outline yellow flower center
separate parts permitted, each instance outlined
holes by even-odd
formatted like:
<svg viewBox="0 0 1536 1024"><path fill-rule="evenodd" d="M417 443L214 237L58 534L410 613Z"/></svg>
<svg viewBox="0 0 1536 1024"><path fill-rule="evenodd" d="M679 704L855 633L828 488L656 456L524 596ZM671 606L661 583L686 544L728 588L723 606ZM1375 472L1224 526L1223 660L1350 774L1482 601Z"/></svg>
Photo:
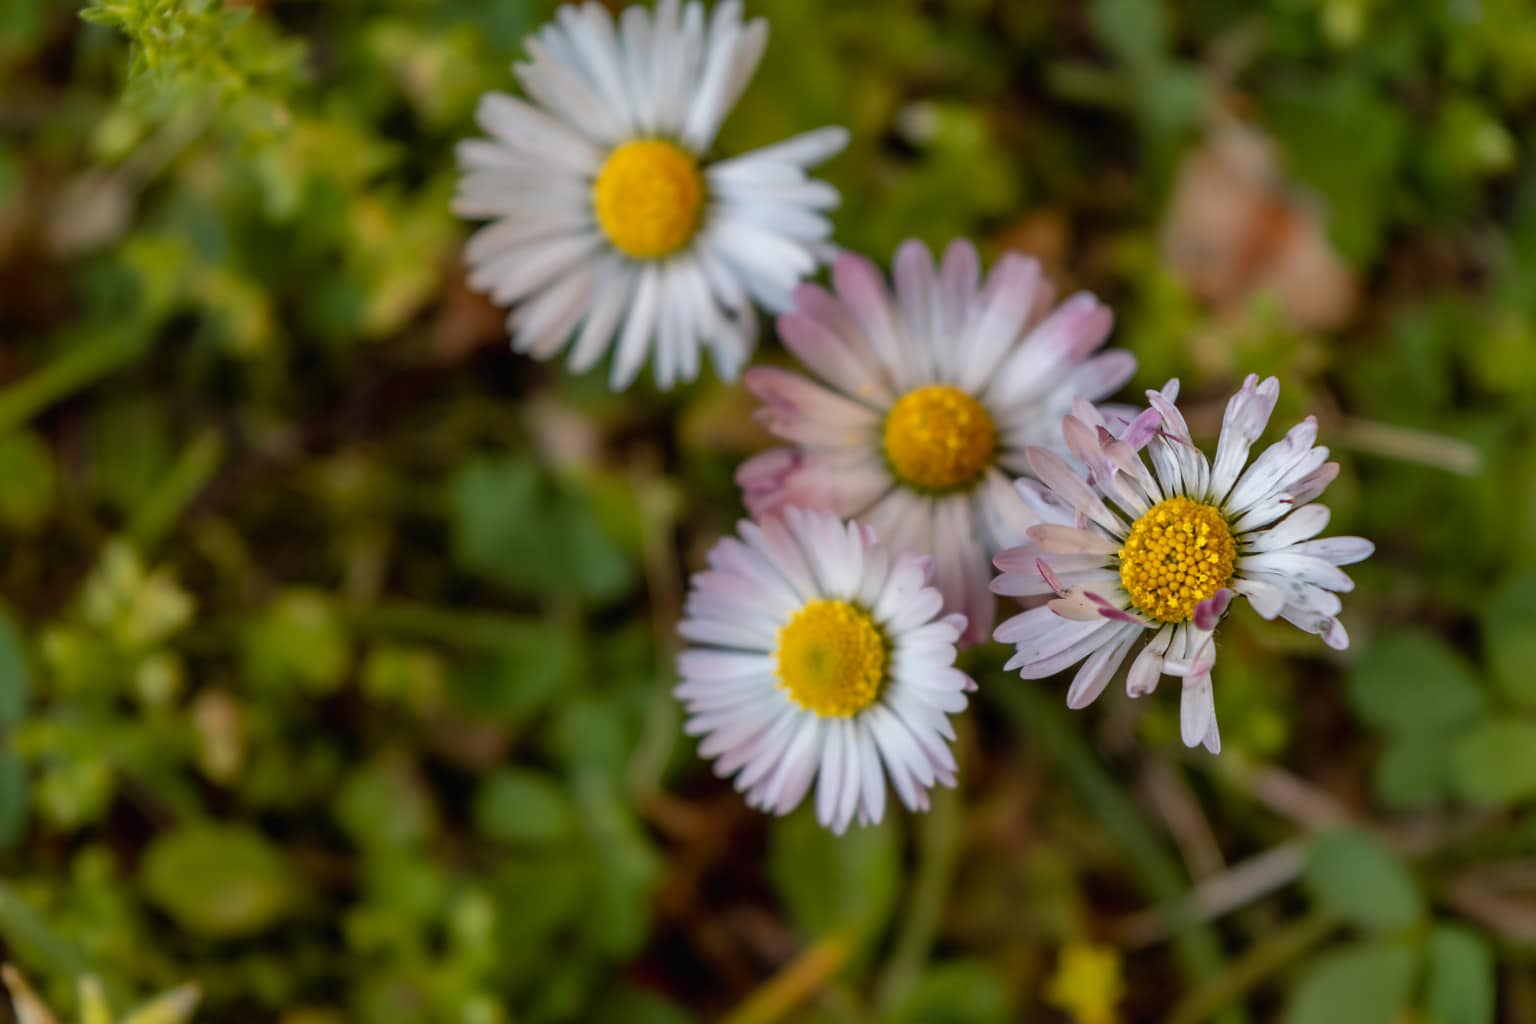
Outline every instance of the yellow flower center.
<svg viewBox="0 0 1536 1024"><path fill-rule="evenodd" d="M1216 508L1179 496L1159 502L1135 521L1119 553L1121 582L1135 607L1148 618L1168 623L1189 621L1199 603L1211 597L1231 579L1236 559L1236 545L1227 523Z"/></svg>
<svg viewBox="0 0 1536 1024"><path fill-rule="evenodd" d="M593 189L594 210L600 226L613 246L634 259L649 260L666 257L684 246L698 229L706 197L704 182L694 158L674 144L663 140L646 139L627 142L613 150L599 171Z"/></svg>
<svg viewBox="0 0 1536 1024"><path fill-rule="evenodd" d="M841 600L821 599L809 602L778 632L777 671L780 686L798 706L824 717L849 717L863 710L878 698L883 681L886 656L884 638L868 615L850 603Z"/></svg>
<svg viewBox="0 0 1536 1024"><path fill-rule="evenodd" d="M990 463L997 445L997 432L991 416L978 400L954 386L934 385L911 390L894 403L884 423L883 441L886 457L898 478L914 488L933 491L951 490L973 483Z"/></svg>

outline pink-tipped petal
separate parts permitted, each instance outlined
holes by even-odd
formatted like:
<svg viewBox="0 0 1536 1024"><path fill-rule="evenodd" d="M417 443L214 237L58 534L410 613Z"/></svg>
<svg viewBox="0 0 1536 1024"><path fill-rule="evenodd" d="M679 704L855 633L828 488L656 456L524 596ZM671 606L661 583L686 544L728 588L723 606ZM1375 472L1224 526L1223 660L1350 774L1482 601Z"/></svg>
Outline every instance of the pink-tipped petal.
<svg viewBox="0 0 1536 1024"><path fill-rule="evenodd" d="M1197 604L1193 618L1196 628L1204 632L1212 631L1225 613L1233 596L1233 590L1224 587L1220 589L1211 597Z"/></svg>

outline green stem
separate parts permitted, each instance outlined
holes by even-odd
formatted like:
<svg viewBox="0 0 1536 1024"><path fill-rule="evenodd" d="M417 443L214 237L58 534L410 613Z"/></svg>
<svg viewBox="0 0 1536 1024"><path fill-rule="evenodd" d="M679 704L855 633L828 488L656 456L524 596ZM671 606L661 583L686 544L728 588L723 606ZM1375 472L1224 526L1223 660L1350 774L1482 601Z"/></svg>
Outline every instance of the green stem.
<svg viewBox="0 0 1536 1024"><path fill-rule="evenodd" d="M1169 1024L1198 1024L1310 949L1331 934L1336 924L1335 920L1326 914L1314 913L1302 917L1255 945L1220 976L1204 987L1193 992L1177 1005L1168 1019Z"/></svg>
<svg viewBox="0 0 1536 1024"><path fill-rule="evenodd" d="M671 541L676 519L674 502L670 498L667 486L648 474L638 474L634 485L641 518L643 542L643 559L654 642L658 657L657 674L658 685L652 687L642 733L631 757L628 771L630 790L638 805L661 789L664 773L681 734L681 710L670 685L659 685L674 678L674 659L677 648L676 623L681 614L682 598L679 567Z"/></svg>
<svg viewBox="0 0 1536 1024"><path fill-rule="evenodd" d="M1036 685L995 675L993 685L983 687L981 691L1002 708L1021 730L1027 732L1048 759L1053 761L1124 853L1126 864L1147 897L1163 907L1173 925L1176 954L1189 980L1201 985L1212 985L1223 975L1225 967L1220 943L1212 928L1192 915L1184 898L1187 886L1182 870L1097 758L1075 723L1070 721L1054 700L1047 699ZM1221 1019L1228 1022L1243 1021L1240 1011L1231 1008Z"/></svg>
<svg viewBox="0 0 1536 1024"><path fill-rule="evenodd" d="M131 361L148 347L148 336L107 330L86 341L71 345L43 367L0 391L0 433L24 423L49 406L69 396Z"/></svg>
<svg viewBox="0 0 1536 1024"><path fill-rule="evenodd" d="M164 537L188 505L206 485L221 464L225 450L222 435L214 428L201 433L183 452L176 463L139 505L127 527L127 536L140 552L148 552Z"/></svg>
<svg viewBox="0 0 1536 1024"><path fill-rule="evenodd" d="M723 1020L723 1024L769 1024L786 1019L791 1013L825 986L846 963L853 949L853 942L847 934L834 934L823 939L802 953L755 991Z"/></svg>
<svg viewBox="0 0 1536 1024"><path fill-rule="evenodd" d="M921 817L919 863L909 902L903 917L904 923L878 988L876 1004L886 1010L898 1005L911 991L926 962L941 921L945 904L950 891L959 836L960 800L957 789L939 788L934 790L930 813Z"/></svg>

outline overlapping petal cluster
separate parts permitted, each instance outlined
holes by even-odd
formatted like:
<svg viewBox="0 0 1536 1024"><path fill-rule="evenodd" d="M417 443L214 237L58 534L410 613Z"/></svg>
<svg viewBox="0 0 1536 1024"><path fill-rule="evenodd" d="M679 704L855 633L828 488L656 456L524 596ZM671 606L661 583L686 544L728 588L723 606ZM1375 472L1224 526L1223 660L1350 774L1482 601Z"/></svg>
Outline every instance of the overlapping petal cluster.
<svg viewBox="0 0 1536 1024"><path fill-rule="evenodd" d="M1371 555L1366 539L1322 536L1330 511L1315 501L1338 472L1309 417L1249 462L1277 402L1278 381L1250 376L1228 404L1213 461L1196 447L1177 404L1178 381L1149 393L1145 412L1102 404L1134 375L1134 357L1105 345L1114 316L1086 291L1060 302L1036 261L1005 253L985 276L973 244L955 240L938 259L915 240L896 251L891 281L867 258L831 248L829 216L840 196L807 172L847 144L843 128L824 128L728 160L711 157L715 135L763 56L767 23L743 20L740 2L661 1L611 16L601 3L569 4L526 44L529 60L514 69L529 99L486 95L478 119L491 138L461 143L458 212L491 221L468 242L469 283L506 308L514 349L544 360L567 350L570 368L585 371L611 352L610 385L627 388L648 359L661 388L696 378L706 349L725 379L741 370L756 343L759 308L778 314L778 333L800 368L757 367L745 375L763 425L785 443L744 462L736 477L754 519L714 546L687 599L677 690L702 753L759 808L785 814L814 790L817 819L834 831L883 818L887 779L907 808L925 810L931 786L954 784L953 725L975 684L955 666L958 646L994 638L1016 647L1007 667L1035 680L1079 665L1066 695L1073 708L1091 704L1130 658L1125 686L1133 697L1151 692L1165 674L1181 679L1184 742L1220 750L1211 679L1217 626L1238 596L1265 618L1283 618L1340 650L1348 645L1339 596L1354 585L1340 567ZM995 594L1021 599L1027 608L994 629ZM831 289L804 280L830 261Z"/></svg>
<svg viewBox="0 0 1536 1024"><path fill-rule="evenodd" d="M1032 446L1062 449L1059 422L1077 396L1097 400L1118 390L1134 372L1134 358L1122 350L1100 351L1112 325L1111 311L1085 291L1052 308L1053 289L1036 261L1010 252L983 279L974 245L956 240L936 266L927 248L914 240L901 246L894 261L894 292L874 264L852 253L839 254L832 268L833 292L809 283L795 291L795 310L778 318L779 335L810 375L763 366L749 371L744 381L764 404L759 416L766 427L790 445L760 454L742 465L737 475L750 511L760 515L791 505L825 508L869 522L888 543L934 556L937 582L948 604L968 617L967 643L986 639L995 615L988 559L1035 521L1013 495L1011 480L1028 470L1026 451Z"/></svg>
<svg viewBox="0 0 1536 1024"><path fill-rule="evenodd" d="M627 388L649 356L658 386L666 388L698 376L701 350L709 350L719 374L730 379L740 371L757 340L755 301L773 311L787 308L792 290L829 252L827 211L838 205L838 192L805 172L847 144L844 128L825 128L716 163L709 154L720 125L745 88L767 44L767 25L761 18L743 23L740 0L724 0L707 17L702 4L660 0L654 10L631 5L616 22L601 3L570 4L526 43L530 60L514 68L530 100L493 92L482 99L477 118L491 139L463 141L458 152L463 171L454 207L463 217L491 219L468 243L469 283L509 310L514 349L545 360L568 348L570 369L584 372L612 350L611 385Z"/></svg>
<svg viewBox="0 0 1536 1024"><path fill-rule="evenodd" d="M1098 697L1134 648L1141 646L1127 674L1127 691L1133 698L1152 692L1163 674L1182 678L1181 725L1185 744L1220 751L1211 680L1216 658L1214 634L1234 597L1242 596L1266 619L1281 617L1342 651L1350 641L1339 619L1340 594L1354 588L1351 578L1338 567L1368 558L1374 545L1360 537L1318 537L1329 521L1329 509L1314 502L1339 472L1326 447L1316 446L1317 422L1309 416L1248 464L1251 446L1263 435L1279 393L1278 381L1250 376L1227 404L1214 462L1197 449L1177 405L1178 381L1148 393L1150 408L1116 433L1090 404L1081 400L1063 422L1064 439L1085 473L1044 448L1030 449L1028 459L1039 482L1020 480L1018 492L1043 523L1028 529L1028 541L997 555L996 593L1051 599L1000 624L994 637L1017 648L1007 666L1029 679L1048 677L1082 662L1068 690L1068 704L1082 708Z"/></svg>
<svg viewBox="0 0 1536 1024"><path fill-rule="evenodd" d="M789 508L782 514L740 524L737 536L724 538L709 552L709 569L694 576L680 633L694 645L679 655L677 693L688 711L687 732L701 737L700 751L722 776L731 776L752 806L782 814L798 805L815 782L817 819L838 833L852 822L878 823L884 814L886 779L908 809L927 810L931 786L953 785L956 763L948 745L955 735L947 717L964 710L973 682L955 666L955 644L965 624L963 615L943 613L943 599L931 580L932 561L918 554L891 552L866 525L845 522L828 513Z"/></svg>

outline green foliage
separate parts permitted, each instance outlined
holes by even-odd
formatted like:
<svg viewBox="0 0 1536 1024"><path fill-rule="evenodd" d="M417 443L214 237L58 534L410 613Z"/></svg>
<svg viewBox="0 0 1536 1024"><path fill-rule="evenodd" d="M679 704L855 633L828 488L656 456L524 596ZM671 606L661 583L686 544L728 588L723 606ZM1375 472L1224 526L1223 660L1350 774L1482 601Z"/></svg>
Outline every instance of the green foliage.
<svg viewBox="0 0 1536 1024"><path fill-rule="evenodd" d="M1471 929L1454 925L1441 925L1430 934L1427 948L1425 1008L1431 1020L1452 1024L1484 1024L1495 1019L1495 971L1492 952L1486 939Z"/></svg>
<svg viewBox="0 0 1536 1024"><path fill-rule="evenodd" d="M0 522L22 533L29 533L43 523L52 509L56 484L55 465L45 444L31 432L18 432L0 436L0 478L9 482L0 498Z"/></svg>
<svg viewBox="0 0 1536 1024"><path fill-rule="evenodd" d="M1418 963L1418 956L1413 949L1395 942L1375 941L1341 949L1319 957L1302 976L1287 1007L1284 1019L1289 1024L1391 1024L1398 1019L1408 1002Z"/></svg>
<svg viewBox="0 0 1536 1024"><path fill-rule="evenodd" d="M1487 654L1493 680L1510 699L1526 706L1536 705L1536 574L1525 573L1511 577L1503 588L1492 597L1484 614L1483 624Z"/></svg>
<svg viewBox="0 0 1536 1024"><path fill-rule="evenodd" d="M456 474L452 484L454 507L454 555L460 565L516 592L532 596L569 593L601 600L621 596L632 582L632 566L599 521L591 502L579 491L541 479L537 466L528 459L468 461Z"/></svg>
<svg viewBox="0 0 1536 1024"><path fill-rule="evenodd" d="M1331 233L1341 252L1356 263L1368 263L1375 255L1391 216L1392 191L1381 188L1381 183L1395 176L1408 135L1408 124L1402 109L1383 93L1379 86L1362 77L1343 74L1318 82L1296 81L1288 89L1274 93L1266 121L1285 147L1292 170L1302 180L1319 191L1329 204Z"/></svg>
<svg viewBox="0 0 1536 1024"><path fill-rule="evenodd" d="M189 931L211 937L229 937L255 933L270 927L296 901L292 875L278 850L258 833L239 826L196 825L162 833L147 849L141 871L147 896Z"/></svg>
<svg viewBox="0 0 1536 1024"><path fill-rule="evenodd" d="M268 607L244 625L242 639L243 674L252 684L279 692L290 687L320 693L328 692L340 684L351 660L348 638L340 621L323 594L303 591L291 591L277 596Z"/></svg>
<svg viewBox="0 0 1536 1024"><path fill-rule="evenodd" d="M891 1024L1004 1024L1009 1018L1007 990L992 969L979 962L958 960L934 964L925 972L910 995L890 1017Z"/></svg>
<svg viewBox="0 0 1536 1024"><path fill-rule="evenodd" d="M121 31L131 40L130 95L154 112L166 114L189 102L223 106L239 104L246 123L263 122L271 131L285 127L284 95L298 85L306 58L302 44L277 32L268 20L254 17L252 9L225 5L223 0L89 0L80 17Z"/></svg>
<svg viewBox="0 0 1536 1024"><path fill-rule="evenodd" d="M1406 631L1385 634L1375 640L1356 665L1350 679L1350 697L1360 718L1393 735L1444 734L1477 719L1484 712L1485 700L1477 680L1461 658L1432 635Z"/></svg>
<svg viewBox="0 0 1536 1024"><path fill-rule="evenodd" d="M1331 1021L1489 1022L1527 955L1500 915L1508 866L1536 853L1536 331L1536 176L1523 156L1536 132L1536 7L1516 0L1410 5L1344 0L1043 3L748 3L772 27L769 50L716 147L728 155L829 122L848 125L854 141L824 172L842 192L835 242L884 260L903 238L975 237L988 259L1013 246L1039 256L1063 293L1088 287L1116 307L1116 341L1138 355L1137 389L1180 375L1198 439L1211 441L1229 385L1251 370L1282 377L1281 421L1314 412L1340 466L1330 529L1378 542L1345 602L1349 653L1239 610L1223 626L1216 687L1225 753L1180 754L1175 686L1129 706L1112 691L1086 716L1035 714L1058 690L997 677L995 645L967 654L983 688L961 731L952 834L935 843L893 800L884 826L829 838L804 808L783 821L751 812L695 758L669 690L685 576L742 511L730 473L761 442L742 391L708 377L673 394L608 395L600 371L578 378L507 352L504 316L464 287L453 152L487 89L517 90L507 70L554 0L302 4L188 0L0 0L0 596L0 940L66 1020L91 1008L76 979L92 974L112 1008L194 980L211 1021L682 1024L803 984L785 1020L983 1023L1047 1018L1048 969L1068 943L1126 940L1124 1018ZM1215 894L1282 864L1306 842L1302 876L1210 921L1181 915L1196 873ZM1176 201L1185 173L1239 137L1241 180L1197 179L1193 214ZM1216 286L1189 273L1174 242L1192 232L1220 271ZM1294 300L1347 292L1343 314L1307 317ZM1351 822L1309 839L1319 808ZM765 319L765 359L782 360Z"/></svg>
<svg viewBox="0 0 1536 1024"><path fill-rule="evenodd" d="M842 839L831 835L817 823L811 808L805 807L775 825L767 868L792 922L809 936L841 935L847 939L861 940L878 932L895 909L899 874L895 827L888 821L879 826L851 831Z"/></svg>
<svg viewBox="0 0 1536 1024"><path fill-rule="evenodd" d="M1489 804L1503 804L1536 797L1536 722L1512 719L1502 719L1488 722L1461 739L1454 751L1454 769L1459 789L1470 802Z"/></svg>
<svg viewBox="0 0 1536 1024"><path fill-rule="evenodd" d="M1305 883L1319 907L1364 929L1402 929L1413 925L1424 913L1423 902L1415 882L1398 860L1372 838L1360 832L1343 830L1324 834L1313 845L1306 868Z"/></svg>
<svg viewBox="0 0 1536 1024"><path fill-rule="evenodd" d="M532 772L509 770L492 775L480 785L475 801L475 819L478 830L487 837L506 843L546 844L556 842L568 836L572 830L574 815L562 788L553 781Z"/></svg>
<svg viewBox="0 0 1536 1024"><path fill-rule="evenodd" d="M19 839L24 827L27 804L27 793L24 764L11 747L10 734L22 717L30 683L30 670L21 637L13 621L5 613L0 613L0 737L4 738L4 747L0 751L0 850Z"/></svg>

